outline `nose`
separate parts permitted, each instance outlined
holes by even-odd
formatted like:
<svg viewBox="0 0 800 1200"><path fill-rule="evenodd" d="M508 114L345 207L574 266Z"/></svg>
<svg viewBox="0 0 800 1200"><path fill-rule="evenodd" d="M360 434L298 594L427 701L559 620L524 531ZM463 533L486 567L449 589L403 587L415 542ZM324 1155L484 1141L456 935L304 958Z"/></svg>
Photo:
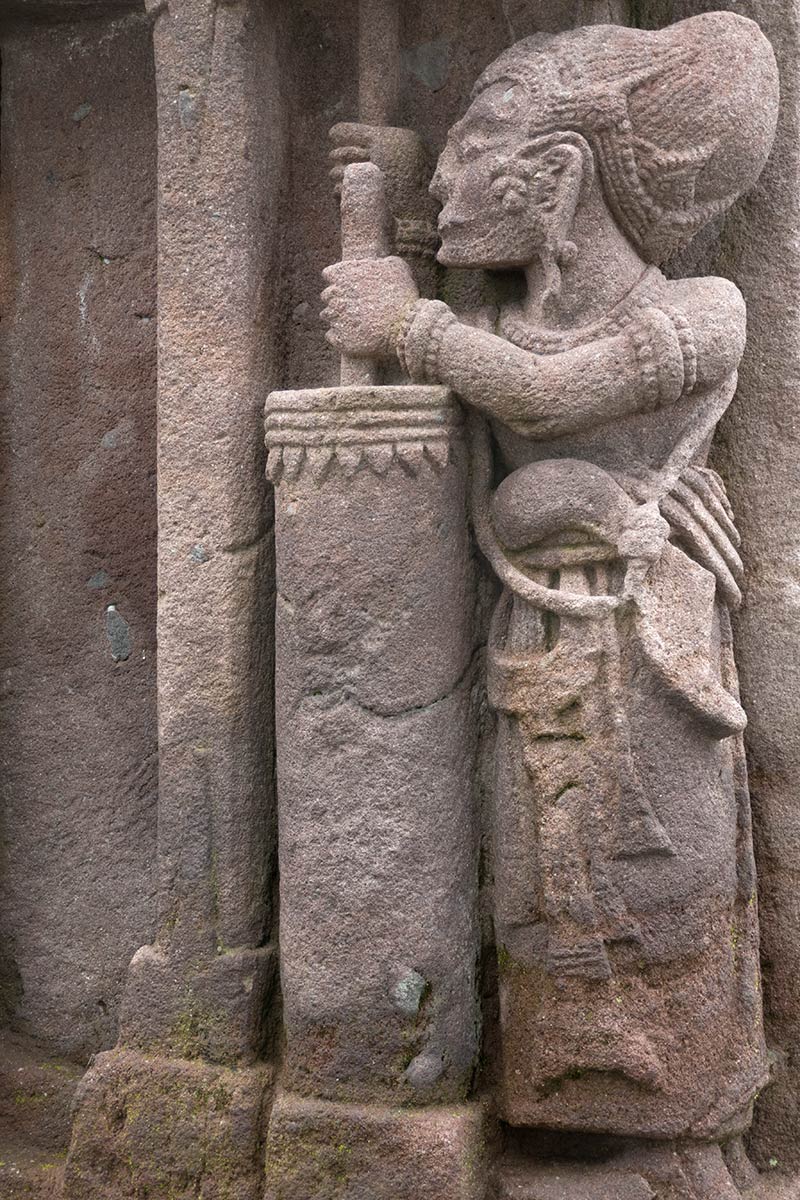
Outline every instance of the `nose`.
<svg viewBox="0 0 800 1200"><path fill-rule="evenodd" d="M446 175L440 163L437 167L431 180L429 187L429 191L432 196L443 204L447 203L450 193L450 186Z"/></svg>

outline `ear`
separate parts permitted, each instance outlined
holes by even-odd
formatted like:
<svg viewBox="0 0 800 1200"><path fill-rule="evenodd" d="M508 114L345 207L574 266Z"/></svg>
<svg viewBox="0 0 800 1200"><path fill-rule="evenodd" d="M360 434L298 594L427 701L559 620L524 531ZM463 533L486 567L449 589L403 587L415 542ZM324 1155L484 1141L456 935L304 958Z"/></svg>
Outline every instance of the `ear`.
<svg viewBox="0 0 800 1200"><path fill-rule="evenodd" d="M594 175L594 161L590 147L580 135L566 132L548 137L549 146L533 145L526 148L526 156L535 155L535 170L531 180L534 203L547 212L557 212L561 218L559 222L564 236L571 227L577 207L588 191Z"/></svg>
<svg viewBox="0 0 800 1200"><path fill-rule="evenodd" d="M547 284L543 296L543 306L558 297L561 287L561 269L575 261L577 246L569 239L578 206L588 192L594 177L594 158L590 147L581 135L571 131L559 131L537 139L526 146L524 153L530 165L530 199L535 208L548 215L545 241L541 253Z"/></svg>

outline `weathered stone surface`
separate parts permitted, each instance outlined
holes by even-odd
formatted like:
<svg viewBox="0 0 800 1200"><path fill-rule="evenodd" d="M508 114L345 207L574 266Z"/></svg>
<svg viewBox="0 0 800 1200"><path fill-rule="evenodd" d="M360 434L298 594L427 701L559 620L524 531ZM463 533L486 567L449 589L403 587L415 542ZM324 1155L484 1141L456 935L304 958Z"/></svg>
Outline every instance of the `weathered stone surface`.
<svg viewBox="0 0 800 1200"><path fill-rule="evenodd" d="M41 1155L55 1157L66 1147L69 1139L71 1106L83 1069L67 1060L49 1057L31 1040L4 1031L0 1035L0 1159L5 1160L7 1148L24 1144Z"/></svg>
<svg viewBox="0 0 800 1200"><path fill-rule="evenodd" d="M144 5L135 0L7 0L0 15L0 25L5 22L13 23L32 20L57 23L68 22L87 17L117 16L126 12L136 11L140 13Z"/></svg>
<svg viewBox="0 0 800 1200"><path fill-rule="evenodd" d="M0 1018L84 1062L91 1053L114 1042L125 970L133 950L151 935L155 916L156 715L155 710L155 103L149 26L140 14L114 20L61 26L21 25L3 36L0 301L3 311L0 358L3 423L3 521L0 529L3 751L0 815ZM106 628L111 607L127 628L127 653L115 651Z"/></svg>
<svg viewBox="0 0 800 1200"><path fill-rule="evenodd" d="M695 260L711 266L718 261L741 288L748 301L748 347L740 370L738 396L720 431L715 458L729 485L742 533L748 584L746 602L737 620L737 650L744 700L751 720L747 737L758 859L767 1036L779 1055L774 1081L759 1100L750 1147L762 1170L800 1173L800 954L797 861L800 850L800 823L796 801L800 767L800 741L796 709L800 672L797 645L798 602L796 560L800 445L800 425L797 414L797 386L800 351L793 314L800 302L800 255L796 237L798 179L800 175L800 114L796 65L800 44L800 12L795 2L767 3L749 0L735 10L756 19L772 41L781 66L782 106L776 145L759 185L732 214Z"/></svg>
<svg viewBox="0 0 800 1200"><path fill-rule="evenodd" d="M448 268L516 272L521 299L499 292L494 306L466 313L438 300L421 299L401 258L367 250L324 271L328 339L347 360L395 355L414 384L447 384L472 409L472 517L478 544L505 588L490 634L488 692L499 719L494 831L501 1055L500 1114L509 1124L664 1139L690 1137L666 1183L676 1198L738 1195L718 1145L746 1127L767 1069L762 1026L751 818L741 736L745 723L731 650L730 614L741 602L740 538L720 479L705 466L710 438L733 396L744 343L744 304L737 290L721 278L669 282L656 267L757 181L773 142L778 106L777 68L769 43L753 22L717 12L650 33L603 25L519 42L482 73L466 116L453 127L430 186L441 203L439 262ZM343 221L350 196L344 172Z"/></svg>
<svg viewBox="0 0 800 1200"><path fill-rule="evenodd" d="M443 1200L479 1200L485 1195L484 1114L478 1105L427 1109L404 1109L339 1104L280 1093L273 1107L267 1144L265 1200L333 1200L344 1195L350 1200L415 1200L422 1195Z"/></svg>
<svg viewBox="0 0 800 1200"><path fill-rule="evenodd" d="M261 1200L263 1181L263 1143L270 1072L264 1068L230 1071L200 1063L145 1056L117 1050L99 1055L80 1087L72 1145L65 1172L65 1195L72 1200L138 1200L141 1196L168 1197L172 1200Z"/></svg>
<svg viewBox="0 0 800 1200"><path fill-rule="evenodd" d="M258 0L8 0L3 6L3 156L0 165L0 362L10 421L3 609L12 756L0 841L0 1017L82 1059L120 1034L120 1050L95 1062L80 1094L65 1195L71 1200L223 1200L365 1200L431 1195L449 1200L798 1200L798 1042L794 683L796 431L789 400L796 383L796 114L797 0L733 0L722 7L757 18L772 38L785 76L779 141L760 184L726 219L718 213L666 272L641 275L621 242L654 259L752 182L764 152L770 88L723 18L684 60L680 28L651 92L655 48L625 95L607 21L656 27L721 6L714 0L473 0L262 3ZM272 1073L254 1064L283 1049L274 990L278 965L271 699L272 531L257 408L269 388L335 382L340 352L348 381L369 379L377 415L406 370L418 395L441 383L493 417L493 443L472 419L473 521L490 568L467 546L464 450L450 403L443 438L341 438L353 416L340 388L315 394L272 433L269 475L277 483L279 558L292 584L279 601L281 781L281 950L287 1044L266 1152ZM425 141L439 151L482 69L522 36L592 25L559 64L560 140L532 155L504 144L491 179L481 156L504 123L502 105L537 74L512 56L490 80L478 143L446 146L434 188L445 206L443 263L435 267ZM33 1096L48 1070L15 1035L0 1054L0 1197L59 1197L71 1070L41 1110L12 1081L21 1071ZM155 856L153 573L152 436L155 334L153 208L136 207L153 186L155 114L160 128L161 807ZM747 1142L739 1136L765 1069L750 820L729 612L738 632L755 803L767 1027L776 1062ZM338 254L325 136L334 122L335 182L348 158L372 158L360 196L344 187L345 269L327 276L331 348L318 333L318 267ZM489 268L510 268L507 233L521 210L535 208L543 272L528 271L528 304ZM730 401L745 328L740 296L714 272L738 283L749 306L750 336L736 395L712 454L739 512L743 547L721 481L704 463L714 425ZM102 250L84 278L82 231L91 226L126 243L119 259ZM694 454L653 491L652 473L686 425ZM512 1124L484 1144L475 1088ZM494 572L505 588L485 655L474 650L495 595ZM481 676L485 656L500 739L493 746ZM635 136L626 156L612 146L626 104ZM62 581L90 553L83 600ZM144 7L156 41L158 100L155 107ZM502 1147L515 1155L486 1186L485 1171ZM129 574L98 558L99 533ZM582 71L610 73L588 98Z"/></svg>
<svg viewBox="0 0 800 1200"><path fill-rule="evenodd" d="M793 321L785 318L798 307L800 264L795 236L797 181L800 171L798 89L795 67L800 37L800 10L795 0L767 3L751 0L733 5L689 0L651 0L642 16L650 23L663 24L707 8L729 8L757 20L773 44L781 70L781 110L775 146L759 184L723 223L717 223L673 266L677 274L692 274L721 267L740 286L748 302L748 344L741 367L737 396L721 427L712 456L728 485L743 535L743 554L747 575L746 603L736 619L737 651L744 701L751 719L747 734L759 883L767 1038L778 1054L772 1082L757 1104L750 1150L765 1172L800 1172L800 1107L798 1103L797 1049L800 1038L800 1002L796 982L800 970L796 870L800 832L795 801L800 760L795 704L798 688L796 644L797 603L795 562L798 437L795 399L799 351Z"/></svg>
<svg viewBox="0 0 800 1200"><path fill-rule="evenodd" d="M66 1060L51 1057L30 1040L4 1031L0 1035L0 1196L5 1200L27 1200L57 1196L63 1180L63 1165L70 1134L72 1101L83 1069Z"/></svg>
<svg viewBox="0 0 800 1200"><path fill-rule="evenodd" d="M271 206L278 192L283 154L283 118L278 89L278 36L262 6L249 3L210 11L206 3L190 2L177 15L162 9L154 26L159 112L159 723L160 783L159 798L160 940L203 951L259 945L268 929L273 825L271 791L271 517L265 489L259 412L271 344L264 328L272 303L262 284L270 250Z"/></svg>
<svg viewBox="0 0 800 1200"><path fill-rule="evenodd" d="M159 352L158 364L159 576L159 675L158 925L154 943L139 949L131 965L117 1055L90 1072L80 1093L66 1184L67 1197L160 1195L250 1198L258 1196L262 1099L269 1075L248 1065L265 1055L276 976L269 940L273 920L274 810L272 799L272 548L259 409L272 348L265 329L273 300L264 285L283 159L282 109L278 87L279 32L272 11L257 3L218 6L191 0L180 6L155 6L153 30L158 110ZM221 1091L223 1077L211 1064L239 1065ZM171 1057L130 1057L129 1046Z"/></svg>
<svg viewBox="0 0 800 1200"><path fill-rule="evenodd" d="M720 1147L709 1144L663 1142L607 1143L599 1161L562 1161L550 1164L512 1157L498 1171L498 1187L501 1200L682 1200L708 1197L717 1200L738 1200L741 1194L755 1200L760 1194L760 1184L751 1167L749 1185L739 1192L727 1167Z"/></svg>
<svg viewBox="0 0 800 1200"><path fill-rule="evenodd" d="M273 1047L274 1023L269 1014L276 984L277 966L273 947L223 952L187 970L187 965L157 947L145 946L136 953L130 966L120 1020L120 1043L145 1053L168 1055L184 1059L201 1058L208 1062L227 1066L250 1065Z"/></svg>
<svg viewBox="0 0 800 1200"><path fill-rule="evenodd" d="M467 1094L476 1059L477 829L471 774L474 759L472 573L465 518L465 455L460 414L443 389L353 388L306 393L275 393L266 405L270 475L276 480L278 793L281 882L281 973L287 1042L283 1079L292 1090L343 1100L451 1101Z"/></svg>
<svg viewBox="0 0 800 1200"><path fill-rule="evenodd" d="M613 1200L652 1200L656 1195L643 1177L637 1173L619 1171L601 1166L571 1165L533 1167L527 1164L516 1167L508 1167L504 1169L499 1182L498 1192L500 1200Z"/></svg>
<svg viewBox="0 0 800 1200"><path fill-rule="evenodd" d="M395 355L414 383L445 383L492 424L496 454L485 422L473 417L472 516L479 545L505 587L490 636L489 700L499 714L494 835L502 1072L501 1115L512 1124L656 1137L725 1138L744 1129L767 1070L761 1020L750 813L741 743L744 724L731 652L729 612L741 602L739 540L720 481L705 466L708 443L733 394L744 341L744 305L734 287L719 278L670 283L655 266L756 181L770 149L777 115L777 70L770 46L754 23L715 13L652 34L607 26L521 41L483 72L466 116L452 128L431 186L441 204L439 261L447 267L517 272L527 294L464 319L441 301L418 299L410 273L397 256L340 262L324 272L328 340L349 358ZM716 1187L710 1176L696 1184L705 1198Z"/></svg>

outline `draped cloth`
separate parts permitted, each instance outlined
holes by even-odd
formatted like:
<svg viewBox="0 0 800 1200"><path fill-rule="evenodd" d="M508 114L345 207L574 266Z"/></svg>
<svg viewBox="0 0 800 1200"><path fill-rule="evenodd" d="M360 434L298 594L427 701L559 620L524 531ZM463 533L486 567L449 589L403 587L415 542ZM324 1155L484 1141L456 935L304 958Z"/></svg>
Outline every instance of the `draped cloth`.
<svg viewBox="0 0 800 1200"><path fill-rule="evenodd" d="M513 554L500 545L485 512L475 520L480 542L505 586L493 618L488 657L488 698L498 716L494 837L496 935L499 961L504 1118L515 1124L638 1135L721 1138L747 1127L752 1099L767 1077L759 978L757 910L749 801L729 609L737 536L720 479L695 462L687 464L661 499L670 535L637 584L635 597L625 597L627 563L609 542L570 530L567 502L564 528ZM644 484L608 477L636 505ZM481 488L481 452L476 450L476 489ZM533 479L547 465L532 464Z"/></svg>

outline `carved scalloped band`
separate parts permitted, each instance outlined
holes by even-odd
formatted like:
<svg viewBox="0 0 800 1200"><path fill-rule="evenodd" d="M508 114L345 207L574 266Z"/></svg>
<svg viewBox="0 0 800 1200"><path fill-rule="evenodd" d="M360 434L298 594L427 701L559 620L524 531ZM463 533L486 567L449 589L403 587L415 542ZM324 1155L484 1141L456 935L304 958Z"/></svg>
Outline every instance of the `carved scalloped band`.
<svg viewBox="0 0 800 1200"><path fill-rule="evenodd" d="M382 387L345 387L271 393L267 400L265 414L266 445L268 450L267 475L271 483L293 482L308 472L315 483L322 483L336 467L348 479L363 469L381 477L394 467L415 478L426 467L439 474L450 461L452 442L463 426L463 411L446 387L395 385Z"/></svg>

